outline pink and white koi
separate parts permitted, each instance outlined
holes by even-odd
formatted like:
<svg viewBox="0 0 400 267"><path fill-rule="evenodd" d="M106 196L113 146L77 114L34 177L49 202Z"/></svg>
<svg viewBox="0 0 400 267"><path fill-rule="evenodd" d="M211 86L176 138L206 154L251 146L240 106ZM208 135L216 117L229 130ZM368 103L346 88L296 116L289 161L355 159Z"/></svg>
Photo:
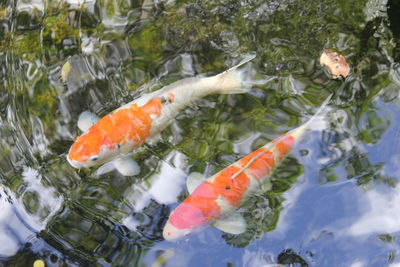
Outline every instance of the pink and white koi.
<svg viewBox="0 0 400 267"><path fill-rule="evenodd" d="M234 211L240 206L265 183L275 167L290 153L309 127L311 123L326 105L330 97L329 97L314 116L307 122L301 126L286 133L234 163L206 180L197 186L192 186L188 183L189 196L171 213L163 231L164 239L172 241L178 239L210 224L226 232L234 234L239 234L245 231L246 225L244 218Z"/></svg>
<svg viewBox="0 0 400 267"><path fill-rule="evenodd" d="M86 116L85 122L80 124L88 126L79 127L85 132L77 138L69 150L67 157L68 162L75 168L89 167L105 163L130 152L159 133L168 126L177 114L185 107L194 101L209 94L216 93L224 94L233 93L244 93L250 89L251 82L246 75L246 69L239 69L239 67L253 59L256 56L249 56L237 65L222 73L211 77L197 77L184 79L171 84L159 90L141 97L115 110L97 121L93 116ZM88 120L92 122L87 123Z"/></svg>

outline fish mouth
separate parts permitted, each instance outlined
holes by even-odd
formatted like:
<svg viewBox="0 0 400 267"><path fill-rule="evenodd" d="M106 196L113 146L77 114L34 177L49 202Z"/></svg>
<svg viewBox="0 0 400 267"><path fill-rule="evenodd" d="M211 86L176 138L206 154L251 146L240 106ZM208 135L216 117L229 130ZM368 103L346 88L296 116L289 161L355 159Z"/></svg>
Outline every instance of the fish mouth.
<svg viewBox="0 0 400 267"><path fill-rule="evenodd" d="M83 167L87 167L85 165L86 162L75 161L75 160L70 159L69 154L66 156L67 160L72 167L79 169Z"/></svg>
<svg viewBox="0 0 400 267"><path fill-rule="evenodd" d="M184 237L192 233L192 229L189 228L185 229L180 229L172 225L168 220L163 230L163 236L165 240L170 241L175 241Z"/></svg>

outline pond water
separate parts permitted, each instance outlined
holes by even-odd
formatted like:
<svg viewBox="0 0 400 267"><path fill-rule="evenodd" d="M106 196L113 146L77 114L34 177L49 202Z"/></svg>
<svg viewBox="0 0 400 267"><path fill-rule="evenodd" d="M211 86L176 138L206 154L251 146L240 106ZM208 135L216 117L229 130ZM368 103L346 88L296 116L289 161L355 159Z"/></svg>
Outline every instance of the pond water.
<svg viewBox="0 0 400 267"><path fill-rule="evenodd" d="M57 1L33 0L0 0L0 13L0 266L31 266L38 259L50 266L275 266L279 264L294 266L400 266L400 144L400 62L400 4L394 0L326 0L316 1L294 0L131 0L79 0ZM76 170L65 160L69 148L80 132L77 126L79 114L87 110L101 116L132 100L180 79L200 75L214 75L234 65L249 54L257 54L250 66L256 71L259 82L246 94L210 95L184 108L156 140L141 147L132 156L141 166L140 175L125 178L115 170L99 174L97 168ZM323 123L312 128L294 150L272 174L272 190L255 194L242 208L249 228L241 235L231 235L211 227L176 242L164 241L162 230L170 212L188 195L185 184L186 177L194 171L210 176L257 148L305 122L330 93L334 93ZM344 54L353 69L348 79L332 80L319 65L319 56L326 47Z"/></svg>

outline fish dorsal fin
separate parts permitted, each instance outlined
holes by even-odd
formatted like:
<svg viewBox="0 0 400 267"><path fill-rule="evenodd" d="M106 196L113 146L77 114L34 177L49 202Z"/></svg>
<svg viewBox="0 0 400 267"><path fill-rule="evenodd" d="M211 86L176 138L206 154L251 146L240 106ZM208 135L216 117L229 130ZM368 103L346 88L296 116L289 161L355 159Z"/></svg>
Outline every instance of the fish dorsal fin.
<svg viewBox="0 0 400 267"><path fill-rule="evenodd" d="M233 213L226 217L224 217L215 221L212 225L218 229L224 232L232 234L240 234L246 231L247 227L247 224L244 218L241 214L237 212L233 212Z"/></svg>
<svg viewBox="0 0 400 267"><path fill-rule="evenodd" d="M132 176L136 175L140 173L140 167L138 164L132 157L128 156L122 156L118 158L112 161L112 162L114 166L122 175L127 176Z"/></svg>
<svg viewBox="0 0 400 267"><path fill-rule="evenodd" d="M96 124L99 119L100 118L96 115L88 111L85 111L80 114L77 125L78 125L78 127L82 132L86 132L95 124Z"/></svg>
<svg viewBox="0 0 400 267"><path fill-rule="evenodd" d="M202 174L198 172L193 172L187 177L186 186L187 184L187 189L190 195L201 183L203 183L206 179L206 177Z"/></svg>
<svg viewBox="0 0 400 267"><path fill-rule="evenodd" d="M255 156L244 166L238 171L233 175L232 174L231 179L234 179L243 172L252 164L264 154L269 152L269 148L272 147L270 144L269 142L266 146L262 147L264 149L261 151Z"/></svg>

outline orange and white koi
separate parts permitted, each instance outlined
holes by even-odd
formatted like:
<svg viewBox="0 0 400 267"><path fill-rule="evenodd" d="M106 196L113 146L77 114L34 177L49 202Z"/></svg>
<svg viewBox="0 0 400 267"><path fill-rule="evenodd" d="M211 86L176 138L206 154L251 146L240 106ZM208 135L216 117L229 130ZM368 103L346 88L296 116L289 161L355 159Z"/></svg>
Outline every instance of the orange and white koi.
<svg viewBox="0 0 400 267"><path fill-rule="evenodd" d="M192 186L188 183L189 196L171 213L163 231L164 239L172 241L178 239L199 229L203 226L210 224L226 232L234 234L239 234L245 231L246 225L244 218L234 211L240 206L255 192L264 184L269 181L268 177L272 172L275 166L283 160L285 156L289 154L295 145L305 133L311 123L326 105L330 97L329 97L314 116L307 122L301 126L288 132L253 152L219 172L206 180L197 186Z"/></svg>
<svg viewBox="0 0 400 267"><path fill-rule="evenodd" d="M249 91L251 84L251 80L248 80L246 69L239 69L239 67L253 59L256 56L249 56L237 65L226 71L215 76L209 77L199 77L189 78L178 81L152 93L143 96L119 108L97 121L92 118L88 118L92 121L81 136L77 137L68 154L67 159L72 166L76 168L89 167L105 163L122 155L130 152L159 133L170 124L174 117L178 114L180 110L188 105L192 102L209 94L216 93L226 94L231 93L243 93Z"/></svg>

